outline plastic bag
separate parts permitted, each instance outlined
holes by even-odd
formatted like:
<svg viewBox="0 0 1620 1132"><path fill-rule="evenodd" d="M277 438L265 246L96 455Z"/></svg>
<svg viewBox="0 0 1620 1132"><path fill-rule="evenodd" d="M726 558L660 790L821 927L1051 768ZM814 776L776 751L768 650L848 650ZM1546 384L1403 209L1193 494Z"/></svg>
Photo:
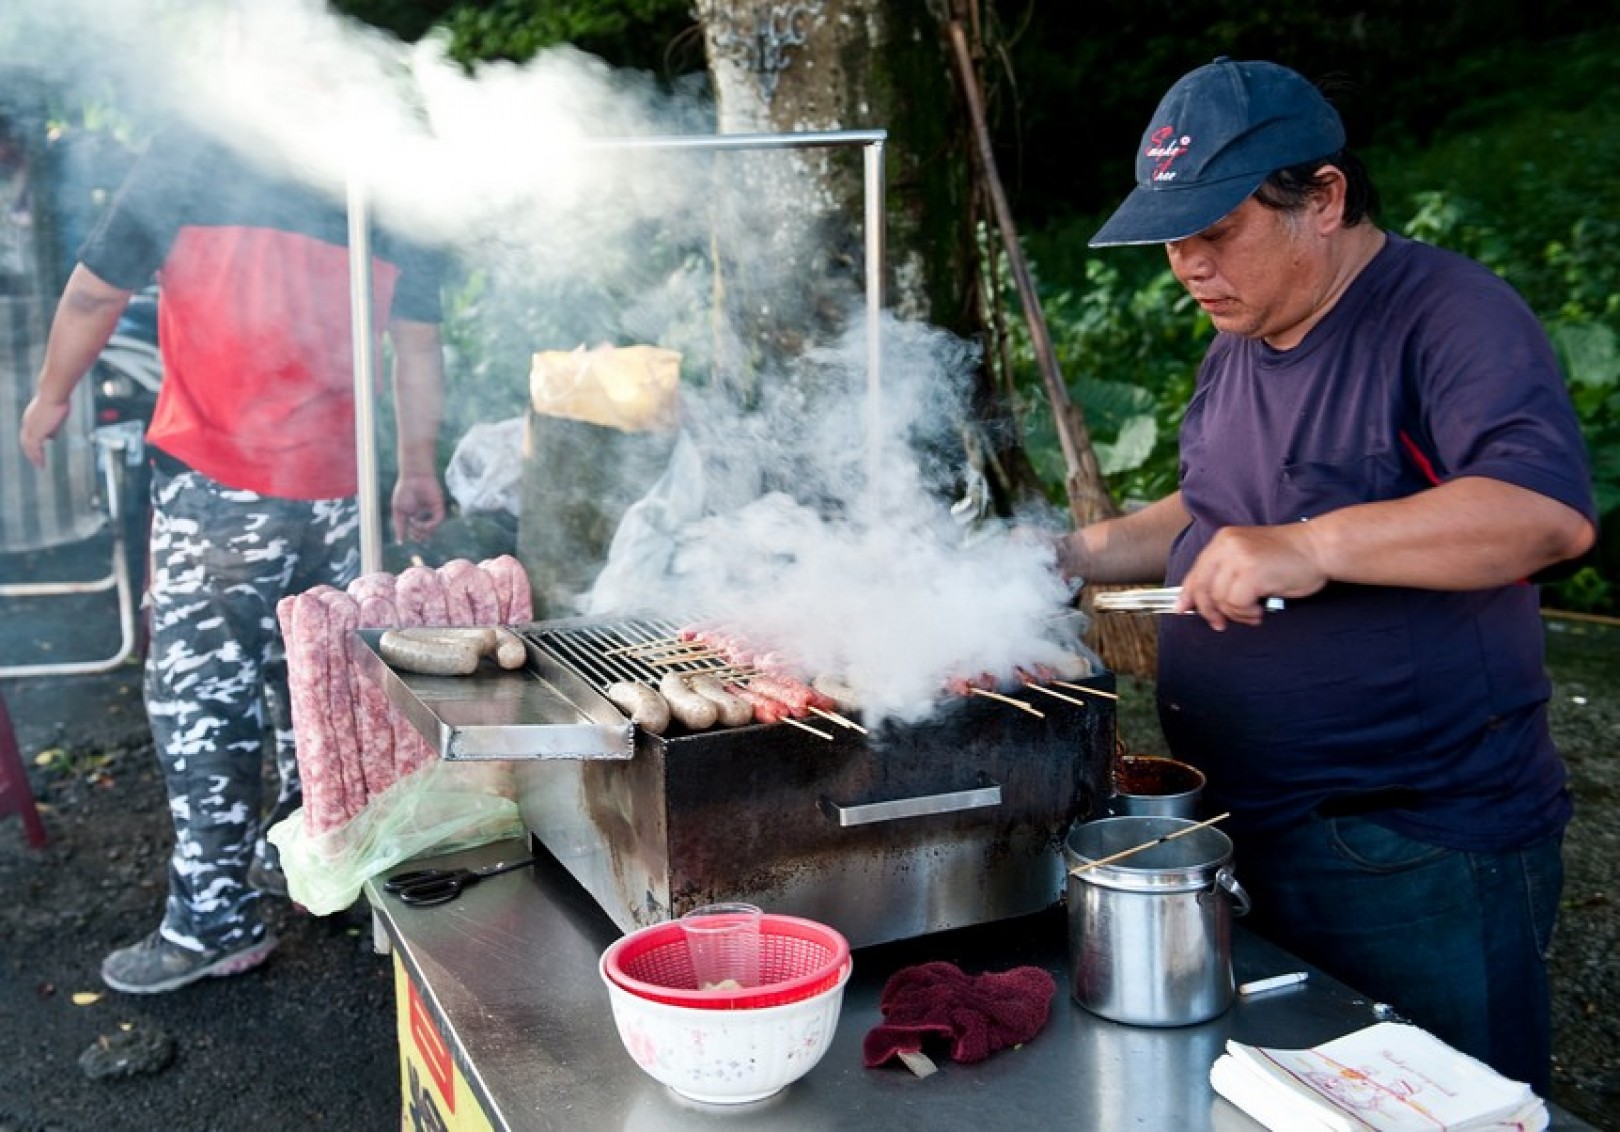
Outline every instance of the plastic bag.
<svg viewBox="0 0 1620 1132"><path fill-rule="evenodd" d="M484 422L472 425L457 444L445 472L445 485L463 512L505 511L515 516L521 513L521 487L525 418L521 416L497 422Z"/></svg>
<svg viewBox="0 0 1620 1132"><path fill-rule="evenodd" d="M291 899L316 915L328 915L349 907L359 896L366 881L406 861L430 852L446 853L523 835L524 825L512 793L510 765L498 762L449 762L434 760L389 787L346 823L315 836L305 832L302 808L272 827L266 837L278 848Z"/></svg>
<svg viewBox="0 0 1620 1132"><path fill-rule="evenodd" d="M628 508L611 541L606 564L580 603L582 614L599 617L634 609L663 584L682 532L702 518L705 492L703 464L695 444L684 431L678 437L668 467L646 495Z"/></svg>

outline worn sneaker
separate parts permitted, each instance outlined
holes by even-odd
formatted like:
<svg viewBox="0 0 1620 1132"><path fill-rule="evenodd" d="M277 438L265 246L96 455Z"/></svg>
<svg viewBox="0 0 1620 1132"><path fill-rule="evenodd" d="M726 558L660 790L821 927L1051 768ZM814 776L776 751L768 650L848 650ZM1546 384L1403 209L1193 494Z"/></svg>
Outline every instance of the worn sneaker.
<svg viewBox="0 0 1620 1132"><path fill-rule="evenodd" d="M195 952L169 941L156 930L139 942L111 953L102 962L101 973L104 982L114 990L131 994L156 994L174 990L206 977L223 977L244 972L260 965L276 947L277 939L271 935L230 952Z"/></svg>
<svg viewBox="0 0 1620 1132"><path fill-rule="evenodd" d="M284 897L288 895L288 886L286 876L279 864L257 856L252 862L246 878L249 886L260 892L273 896Z"/></svg>

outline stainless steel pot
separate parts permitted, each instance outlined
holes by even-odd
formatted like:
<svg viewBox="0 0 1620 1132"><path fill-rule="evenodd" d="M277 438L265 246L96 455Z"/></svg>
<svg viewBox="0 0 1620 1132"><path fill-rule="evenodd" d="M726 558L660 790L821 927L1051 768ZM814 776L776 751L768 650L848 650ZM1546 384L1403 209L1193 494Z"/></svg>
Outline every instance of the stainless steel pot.
<svg viewBox="0 0 1620 1132"><path fill-rule="evenodd" d="M1232 873L1232 842L1213 826L1198 829L1115 862L1076 872L1072 870L1196 824L1187 819L1153 816L1123 816L1075 825L1064 844L1069 873L1066 884L1071 992L1076 1001L1095 1014L1117 1021L1146 1026L1179 1026L1203 1022L1224 1012L1232 1002L1234 986L1231 964L1231 917L1247 913L1250 900Z"/></svg>
<svg viewBox="0 0 1620 1132"><path fill-rule="evenodd" d="M1116 760L1113 774L1114 790L1106 805L1110 816L1145 815L1196 819L1206 778L1202 771L1190 764L1165 757L1141 755L1124 755Z"/></svg>

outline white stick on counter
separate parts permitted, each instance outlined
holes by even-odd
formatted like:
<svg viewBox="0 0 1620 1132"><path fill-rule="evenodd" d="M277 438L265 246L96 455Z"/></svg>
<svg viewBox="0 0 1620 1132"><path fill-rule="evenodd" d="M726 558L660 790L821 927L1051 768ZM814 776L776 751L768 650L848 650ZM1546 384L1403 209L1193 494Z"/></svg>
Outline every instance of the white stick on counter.
<svg viewBox="0 0 1620 1132"><path fill-rule="evenodd" d="M1291 972L1242 984L1236 989L1239 996L1247 996L1304 983L1308 978L1308 972Z"/></svg>

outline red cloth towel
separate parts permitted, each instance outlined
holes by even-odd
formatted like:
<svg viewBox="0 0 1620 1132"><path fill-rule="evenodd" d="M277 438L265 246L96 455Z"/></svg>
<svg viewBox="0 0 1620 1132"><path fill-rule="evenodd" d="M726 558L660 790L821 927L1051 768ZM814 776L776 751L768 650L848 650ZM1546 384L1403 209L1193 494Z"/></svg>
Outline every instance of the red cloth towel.
<svg viewBox="0 0 1620 1132"><path fill-rule="evenodd" d="M864 1064L869 1068L881 1066L902 1051L919 1051L927 1037L950 1040L950 1057L964 1064L982 1061L997 1050L1031 1040L1046 1023L1057 983L1046 970L1028 966L971 976L950 962L938 961L905 968L893 974L885 986L879 1002L884 1021L868 1032L863 1043Z"/></svg>

